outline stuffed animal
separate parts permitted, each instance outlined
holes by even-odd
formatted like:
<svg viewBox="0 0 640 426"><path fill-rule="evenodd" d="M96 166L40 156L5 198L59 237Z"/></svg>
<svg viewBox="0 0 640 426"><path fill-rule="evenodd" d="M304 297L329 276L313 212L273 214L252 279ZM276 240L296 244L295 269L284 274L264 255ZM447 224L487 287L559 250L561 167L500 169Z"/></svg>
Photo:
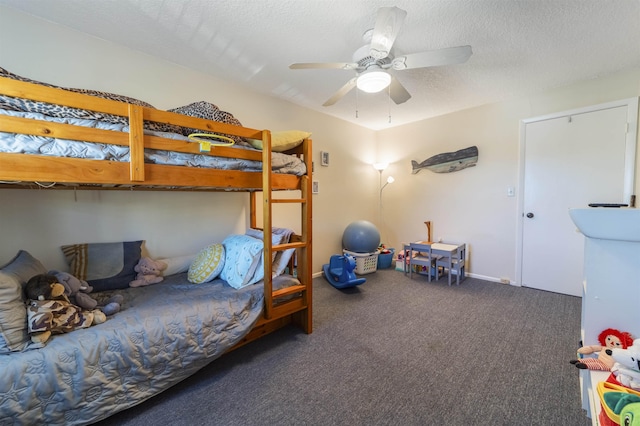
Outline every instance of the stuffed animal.
<svg viewBox="0 0 640 426"><path fill-rule="evenodd" d="M28 332L33 342L38 343L45 343L53 333L61 333L73 331L77 328L84 328L106 321L106 316L100 310L86 311L75 305L71 304L64 293L65 289L55 276L47 274L40 274L30 278L25 287L25 294L27 298L27 312Z"/></svg>
<svg viewBox="0 0 640 426"><path fill-rule="evenodd" d="M619 416L621 425L630 426L640 426L640 402L633 402L631 403L624 404ZM636 401L640 400L639 396Z"/></svg>
<svg viewBox="0 0 640 426"><path fill-rule="evenodd" d="M163 281L162 271L167 268L167 264L163 262L154 260L148 257L142 257L134 268L135 272L138 273L135 280L131 281L129 284L130 287L137 287L151 285Z"/></svg>
<svg viewBox="0 0 640 426"><path fill-rule="evenodd" d="M34 300L52 300L62 298L65 290L61 283L60 284L55 276L46 274L40 274L33 277L26 283L24 291L27 299Z"/></svg>
<svg viewBox="0 0 640 426"><path fill-rule="evenodd" d="M595 370L610 371L615 362L605 351L605 349L621 348L625 349L633 344L633 338L630 333L608 328L600 333L598 336L599 345L594 345L584 346L578 349L578 354L582 359L572 360L569 362L573 364L578 368L583 369ZM582 358L582 356L595 353L598 353L597 358Z"/></svg>
<svg viewBox="0 0 640 426"><path fill-rule="evenodd" d="M622 391L612 390L605 390L600 395L600 401L603 408L600 415L600 424L612 424L628 426L640 426L640 395L632 393L627 390ZM600 393L600 386L598 390Z"/></svg>
<svg viewBox="0 0 640 426"><path fill-rule="evenodd" d="M68 273L53 270L48 274L55 276L59 282L64 286L66 295L71 303L84 309L89 310L100 309L106 316L110 316L120 311L120 305L123 301L123 295L115 295L107 299L101 303L89 294L94 290L86 281L79 279Z"/></svg>
<svg viewBox="0 0 640 426"><path fill-rule="evenodd" d="M634 340L632 345L625 349L614 348L612 349L605 349L605 352L615 360L615 365L610 369L618 381L623 385L636 390L640 390L640 339Z"/></svg>

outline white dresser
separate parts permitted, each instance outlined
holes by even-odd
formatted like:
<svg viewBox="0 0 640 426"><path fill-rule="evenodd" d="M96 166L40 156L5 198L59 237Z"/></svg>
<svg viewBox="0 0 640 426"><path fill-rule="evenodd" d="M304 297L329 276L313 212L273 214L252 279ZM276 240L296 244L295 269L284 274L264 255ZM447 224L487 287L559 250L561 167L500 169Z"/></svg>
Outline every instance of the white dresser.
<svg viewBox="0 0 640 426"><path fill-rule="evenodd" d="M620 208L590 208L588 209L570 209L570 216L578 228L585 236L583 295L582 302L581 339L585 345L597 344L597 335L607 327L629 332L636 338L640 338L640 209ZM597 424L598 396L593 393L595 382L609 375L601 373L595 374L583 369L581 373L582 401L588 416Z"/></svg>

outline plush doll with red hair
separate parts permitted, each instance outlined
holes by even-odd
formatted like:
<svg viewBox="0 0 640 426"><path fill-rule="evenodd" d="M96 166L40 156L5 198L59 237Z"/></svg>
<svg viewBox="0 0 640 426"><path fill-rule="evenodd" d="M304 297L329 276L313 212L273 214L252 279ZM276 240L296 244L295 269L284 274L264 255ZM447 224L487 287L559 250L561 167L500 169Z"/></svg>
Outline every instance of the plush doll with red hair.
<svg viewBox="0 0 640 426"><path fill-rule="evenodd" d="M613 367L615 360L605 352L605 349L612 349L617 348L622 349L626 349L633 344L633 338L631 334L627 332L622 332L616 329L608 328L600 333L598 336L599 345L594 345L584 346L578 349L578 355L582 359L576 360L569 361L578 368L583 369L609 371ZM582 358L582 356L598 352L598 358Z"/></svg>

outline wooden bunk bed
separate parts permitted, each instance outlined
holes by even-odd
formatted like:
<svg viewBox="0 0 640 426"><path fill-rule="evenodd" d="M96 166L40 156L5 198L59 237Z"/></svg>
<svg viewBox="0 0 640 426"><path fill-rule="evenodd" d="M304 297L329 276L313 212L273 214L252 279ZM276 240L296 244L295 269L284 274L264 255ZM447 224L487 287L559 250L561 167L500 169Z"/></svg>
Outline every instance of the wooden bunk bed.
<svg viewBox="0 0 640 426"><path fill-rule="evenodd" d="M3 299L11 292L16 296L0 308L0 367L3 377L0 387L0 418L11 418L23 424L41 423L79 425L89 424L140 403L189 376L223 354L289 324L297 324L306 333L312 332L312 313L311 140L307 138L286 152L272 152L272 132L157 110L138 101L126 102L100 97L98 92L87 94L13 77L0 77L0 102L37 103L88 111L96 116L115 117L127 125L119 129L86 127L86 123L40 115L0 105L0 189L22 189L200 191L240 191L248 193L250 208L249 226L262 231L263 242L258 242L264 268L263 280L237 289L218 279L198 285L188 283L186 273L166 276L164 282L147 287L118 290L126 295L123 309L101 324L52 337L44 347L33 347L27 332L27 316L22 287L37 268L46 273L45 267L24 250L0 270L0 288ZM127 154L118 159L72 158L22 147L24 142L40 141L44 138L50 146L62 143L94 145ZM273 226L272 208L277 202L300 205L300 234L290 236L287 243L274 244L270 237ZM262 142L263 150L217 146L201 153L201 146L184 137L186 130L221 135L241 141L252 139ZM274 278L273 255L294 252L286 272L278 270ZM185 158L201 161L208 167L163 164L157 158ZM5 310L12 321L24 314L24 320L8 338ZM233 170L208 168L211 158L234 163ZM182 135L148 129L154 128L184 129ZM296 191L294 198L277 198L278 191ZM277 165L290 159L297 165L291 169ZM252 165L249 170L238 169L237 162Z"/></svg>
<svg viewBox="0 0 640 426"><path fill-rule="evenodd" d="M301 235L295 235L289 243L274 246L269 238L264 238L264 256L267 260L275 252L296 248L296 265L291 264L291 273L294 269L300 284L273 292L271 262L264 262L264 315L237 347L292 322L298 324L307 334L312 331L312 284L311 169L312 141L308 139L286 153L300 158L306 166L306 174L299 176L272 172L271 131L236 126L74 92L0 76L0 95L59 105L128 118L129 131L111 131L21 117L0 116L0 132L84 141L128 147L130 155L128 161L113 161L0 152L0 188L42 188L44 181L49 189L127 190L200 191L244 191L249 194L251 210L250 226L256 229L260 211L263 229L272 229L272 206L277 203L295 203L301 206ZM228 136L261 140L264 148L260 151L233 147L214 146L210 152L202 152L199 143L145 134L144 123L154 122ZM262 163L262 171L223 170L195 167L155 164L145 161L145 150L156 150L258 161ZM273 193L286 190L298 190L300 198L278 199Z"/></svg>

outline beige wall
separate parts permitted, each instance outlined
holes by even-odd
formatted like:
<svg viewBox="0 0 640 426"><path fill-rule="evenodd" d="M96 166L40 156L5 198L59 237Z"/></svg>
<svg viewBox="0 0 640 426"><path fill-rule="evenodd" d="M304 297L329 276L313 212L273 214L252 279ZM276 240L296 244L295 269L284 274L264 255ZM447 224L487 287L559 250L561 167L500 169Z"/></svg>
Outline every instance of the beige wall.
<svg viewBox="0 0 640 426"><path fill-rule="evenodd" d="M202 100L207 100L232 113L246 126L274 130L298 129L313 132L315 177L320 183L320 193L313 196L314 226L314 271L319 271L330 255L341 250L342 231L350 221L362 218L372 220L376 203L371 199L377 185L376 173L369 165L375 155L375 132L266 96L247 91L237 86L165 61L130 50L0 6L0 66L20 75L64 86L88 88L123 94L147 101L159 108L171 108ZM48 268L65 268L59 246L68 243L144 239L152 256L163 257L194 253L207 244L220 241L230 233L243 232L248 224L248 195L157 192L56 191L0 190L0 225L2 232L0 243L0 264L6 262L20 249L27 249L43 261ZM290 210L280 214L278 208L273 225L299 228L298 214ZM319 167L319 151L331 153L331 167Z"/></svg>
<svg viewBox="0 0 640 426"><path fill-rule="evenodd" d="M378 137L379 158L390 162L389 172L396 178L396 182L384 192L384 210L390 242L397 247L403 242L426 238L425 219L433 222L433 239L467 242L470 261L469 268L473 275L494 280L505 278L515 281L517 209L517 197L507 197L507 187L518 188L520 120L640 95L640 70L633 70L522 98L474 108L379 132ZM425 170L412 176L410 160L422 161L438 153L459 150L476 144L479 150L479 159L477 166L453 173L438 174ZM636 189L640 177L636 174Z"/></svg>

